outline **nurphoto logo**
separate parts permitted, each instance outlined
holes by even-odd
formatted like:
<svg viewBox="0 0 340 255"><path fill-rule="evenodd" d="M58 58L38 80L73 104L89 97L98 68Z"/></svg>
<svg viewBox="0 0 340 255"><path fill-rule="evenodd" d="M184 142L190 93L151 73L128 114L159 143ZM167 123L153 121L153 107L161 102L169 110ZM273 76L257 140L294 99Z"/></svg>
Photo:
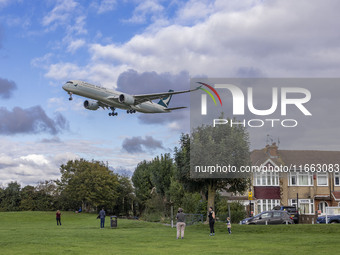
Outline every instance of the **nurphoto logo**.
<svg viewBox="0 0 340 255"><path fill-rule="evenodd" d="M305 116L312 116L312 113L308 109L306 105L311 99L311 93L308 89L300 87L275 87L269 88L272 97L267 99L267 101L271 101L271 107L264 109L259 109L255 106L256 100L254 97L254 91L257 88L249 87L246 88L246 92L245 94L239 86L231 84L223 84L219 83L212 85L201 82L196 82L202 85L198 88L206 93L201 94L201 115L208 115L207 93L210 96L216 107L217 103L213 94L202 86L209 88L219 100L221 107L223 106L221 96L225 93L231 94L232 98L232 114L235 116L244 116L247 109L249 113L258 116L269 116L279 111L280 116L287 116L287 106L295 107ZM263 127L266 123L273 127L277 124L281 124L282 127L296 127L299 122L295 119L289 119L267 118L263 119L258 118L254 119L242 120L213 119L213 126L224 124L235 125L241 125L251 127ZM220 94L216 90L217 88L220 92Z"/></svg>

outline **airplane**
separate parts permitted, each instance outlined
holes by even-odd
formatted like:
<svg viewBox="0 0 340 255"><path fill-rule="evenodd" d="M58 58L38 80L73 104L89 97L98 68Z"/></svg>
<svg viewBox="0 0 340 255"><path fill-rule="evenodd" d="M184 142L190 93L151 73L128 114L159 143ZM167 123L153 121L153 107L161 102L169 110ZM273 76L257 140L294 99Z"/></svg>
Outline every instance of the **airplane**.
<svg viewBox="0 0 340 255"><path fill-rule="evenodd" d="M150 94L136 95L131 95L88 83L80 80L69 80L61 87L70 95L69 100L73 100L72 96L73 94L92 99L94 100L85 100L83 104L85 109L92 110L96 110L100 107L104 109L109 109L112 111L107 115L112 116L116 116L119 114L115 111L117 108L126 110L129 113L134 113L138 112L145 113L165 113L180 109L187 108L185 107L180 107L168 108L172 95L191 92L197 90L198 88L192 90L178 91L169 90L168 92ZM157 99L161 100L157 103L151 101Z"/></svg>

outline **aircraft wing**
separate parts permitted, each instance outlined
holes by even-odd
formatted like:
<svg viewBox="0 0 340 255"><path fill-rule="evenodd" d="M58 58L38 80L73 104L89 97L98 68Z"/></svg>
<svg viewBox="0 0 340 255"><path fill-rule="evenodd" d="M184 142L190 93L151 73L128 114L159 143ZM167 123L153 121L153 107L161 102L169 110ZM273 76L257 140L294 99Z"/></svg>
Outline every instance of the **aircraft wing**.
<svg viewBox="0 0 340 255"><path fill-rule="evenodd" d="M149 94L137 95L133 95L133 96L137 105L138 104L145 102L150 101L157 99L160 99L170 95L180 94L184 93L188 93L196 90L200 87L191 90L179 91L167 92L159 93Z"/></svg>
<svg viewBox="0 0 340 255"><path fill-rule="evenodd" d="M172 108L167 108L164 110L171 112L169 111L175 110L187 108L188 107L176 107Z"/></svg>
<svg viewBox="0 0 340 255"><path fill-rule="evenodd" d="M110 109L110 105L107 104L100 101L97 101L98 104L101 108L106 109Z"/></svg>

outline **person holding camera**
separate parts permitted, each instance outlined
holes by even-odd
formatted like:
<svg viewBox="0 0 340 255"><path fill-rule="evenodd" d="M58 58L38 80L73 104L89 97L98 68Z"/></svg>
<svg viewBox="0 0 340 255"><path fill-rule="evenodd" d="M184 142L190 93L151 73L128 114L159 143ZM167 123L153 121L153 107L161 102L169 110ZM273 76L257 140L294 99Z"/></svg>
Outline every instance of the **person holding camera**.
<svg viewBox="0 0 340 255"><path fill-rule="evenodd" d="M186 224L185 221L185 215L182 208L179 208L176 216L177 222L176 226L177 230L177 238L178 240L180 236L182 240L184 237L184 233Z"/></svg>

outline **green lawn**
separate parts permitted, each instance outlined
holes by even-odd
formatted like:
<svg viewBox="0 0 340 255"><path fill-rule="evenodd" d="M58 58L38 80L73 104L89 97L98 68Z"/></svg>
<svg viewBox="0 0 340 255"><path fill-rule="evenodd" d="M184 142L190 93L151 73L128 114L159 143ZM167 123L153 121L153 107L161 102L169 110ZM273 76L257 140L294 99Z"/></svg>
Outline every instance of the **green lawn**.
<svg viewBox="0 0 340 255"><path fill-rule="evenodd" d="M99 221L94 214L78 214L67 212L62 214L62 227L56 225L55 212L1 212L0 217L0 254L118 254L239 254L289 254L338 254L340 247L340 224L324 225L291 225L269 226L242 226L234 224L232 228L233 234L228 236L225 224L216 224L216 236L210 238L208 225L201 224L187 227L184 240L176 240L176 230L161 224L130 220L118 220L118 229L109 229L109 218L106 219L106 229L99 229Z"/></svg>

